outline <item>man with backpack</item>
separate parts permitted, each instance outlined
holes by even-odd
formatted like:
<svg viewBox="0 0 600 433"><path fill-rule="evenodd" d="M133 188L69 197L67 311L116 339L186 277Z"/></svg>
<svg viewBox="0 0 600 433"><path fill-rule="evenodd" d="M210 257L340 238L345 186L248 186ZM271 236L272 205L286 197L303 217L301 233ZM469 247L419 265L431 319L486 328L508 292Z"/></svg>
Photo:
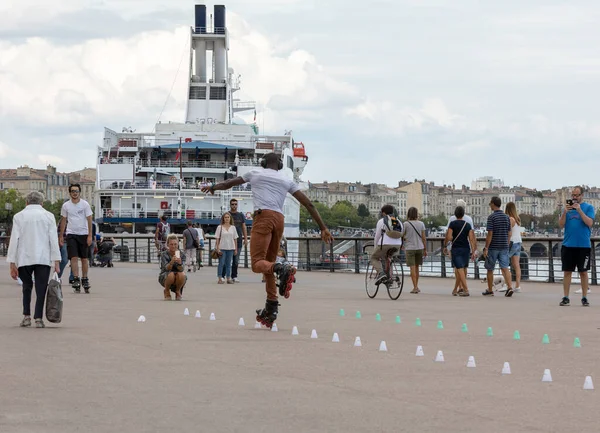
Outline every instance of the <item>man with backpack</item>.
<svg viewBox="0 0 600 433"><path fill-rule="evenodd" d="M383 270L382 261L391 249L395 248L399 251L402 245L403 230L402 223L394 215L394 207L388 204L381 208L382 217L377 223L375 231L374 250L371 256L371 263L374 269L378 271L378 275L375 284L379 284L385 279L387 275Z"/></svg>

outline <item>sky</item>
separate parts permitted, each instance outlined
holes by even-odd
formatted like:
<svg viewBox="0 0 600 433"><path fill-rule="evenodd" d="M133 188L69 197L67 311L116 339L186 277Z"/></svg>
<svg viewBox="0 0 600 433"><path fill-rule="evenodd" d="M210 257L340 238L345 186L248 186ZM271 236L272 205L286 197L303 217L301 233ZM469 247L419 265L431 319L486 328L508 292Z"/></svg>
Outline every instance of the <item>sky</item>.
<svg viewBox="0 0 600 433"><path fill-rule="evenodd" d="M395 186L401 180L425 179L440 184L470 185L475 178L488 175L503 179L505 184L544 189L577 184L600 185L596 172L600 155L600 119L597 107L600 96L600 2L589 0L570 1L384 0L353 2L338 0L233 0L225 3L230 40L229 63L242 77L241 99L257 101L257 121L262 133L279 134L292 129L295 140L304 142L309 159L302 180L375 182ZM0 5L0 168L14 168L23 164L40 169L51 163L64 172L95 166L96 147L102 143L104 126L119 132L124 126L151 132L157 120L184 122L190 29L194 21L194 0L62 0L58 3L36 0L1 0ZM241 116L250 123L252 113Z"/></svg>

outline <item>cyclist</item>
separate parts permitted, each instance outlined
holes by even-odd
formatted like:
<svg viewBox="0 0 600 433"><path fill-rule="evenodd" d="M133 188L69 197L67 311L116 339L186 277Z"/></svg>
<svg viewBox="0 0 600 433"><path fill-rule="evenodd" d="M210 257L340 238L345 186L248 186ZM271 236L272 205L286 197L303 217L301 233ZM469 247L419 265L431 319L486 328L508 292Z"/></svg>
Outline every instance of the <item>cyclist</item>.
<svg viewBox="0 0 600 433"><path fill-rule="evenodd" d="M383 270L383 266L381 260L385 258L388 253L391 249L395 249L399 251L402 245L403 229L402 224L394 214L394 207L390 204L382 206L381 211L382 217L378 222L375 229L374 250L371 256L371 264L378 273L375 284L379 284L388 276Z"/></svg>

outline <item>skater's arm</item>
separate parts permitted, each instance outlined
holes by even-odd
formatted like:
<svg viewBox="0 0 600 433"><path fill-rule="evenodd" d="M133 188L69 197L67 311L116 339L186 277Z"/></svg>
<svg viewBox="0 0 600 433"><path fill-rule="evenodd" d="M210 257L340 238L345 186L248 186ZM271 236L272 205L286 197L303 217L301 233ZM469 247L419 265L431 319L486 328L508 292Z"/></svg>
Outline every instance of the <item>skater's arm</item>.
<svg viewBox="0 0 600 433"><path fill-rule="evenodd" d="M242 229L243 239L244 245L247 245L248 241L247 232L247 228L245 222L242 225Z"/></svg>
<svg viewBox="0 0 600 433"><path fill-rule="evenodd" d="M66 223L66 217L62 216L59 225L59 239L58 237L59 242L59 246L63 247L62 246L64 242L64 234Z"/></svg>
<svg viewBox="0 0 600 433"><path fill-rule="evenodd" d="M321 236L324 241L328 243L334 240L324 223L318 211L314 205L310 200L302 191L297 191L292 194L308 211L314 220L320 228L321 232Z"/></svg>
<svg viewBox="0 0 600 433"><path fill-rule="evenodd" d="M203 187L201 190L203 192L209 192L213 195L215 190L226 190L238 185L243 185L246 181L241 177L238 177L231 179L215 184L214 183L208 186Z"/></svg>
<svg viewBox="0 0 600 433"><path fill-rule="evenodd" d="M87 247L91 246L92 242L92 217L91 215L87 217L88 227Z"/></svg>

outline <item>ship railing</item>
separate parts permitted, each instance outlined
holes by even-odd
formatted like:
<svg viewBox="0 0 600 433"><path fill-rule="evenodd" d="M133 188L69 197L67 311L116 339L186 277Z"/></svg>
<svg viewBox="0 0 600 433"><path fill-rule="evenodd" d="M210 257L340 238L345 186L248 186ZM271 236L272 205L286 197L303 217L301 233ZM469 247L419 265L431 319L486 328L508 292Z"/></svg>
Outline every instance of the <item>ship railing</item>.
<svg viewBox="0 0 600 433"><path fill-rule="evenodd" d="M219 169L227 169L236 165L235 161L181 161L181 167L186 168L196 168ZM176 168L180 168L180 162L173 160L155 159L147 160L147 159L138 160L138 164L143 167L159 168L161 167ZM259 166L258 160L246 159L240 159L237 165L250 166Z"/></svg>
<svg viewBox="0 0 600 433"><path fill-rule="evenodd" d="M99 164L134 164L136 160L132 157L102 157L100 158L99 159Z"/></svg>
<svg viewBox="0 0 600 433"><path fill-rule="evenodd" d="M100 181L100 189L109 190L179 190L178 182L172 183L169 181L164 182L160 181ZM200 190L205 182L186 182L184 181L181 188L183 190ZM251 188L249 184L245 184L241 186L236 186L231 189L234 191L251 191ZM215 194L219 194L218 190Z"/></svg>
<svg viewBox="0 0 600 433"><path fill-rule="evenodd" d="M287 259L301 270L314 271L365 273L374 247L372 237L355 238L351 237L339 237L331 244L324 244L318 236L287 237ZM555 283L563 280L565 274L561 271L560 248L563 238L522 238L526 249L521 252L520 264L522 281ZM128 234L114 234L104 233L108 236L114 236L116 241L115 261L145 263L157 263L158 257L153 234L134 235ZM428 237L428 253L421 268L420 275L453 279L454 275L449 258L440 253L445 239ZM589 273L590 285L598 285L598 256L600 252L600 237L593 237L591 241L591 267ZM211 259L209 252L215 247L215 237L211 235L206 237L204 249L200 251L205 265L216 266L218 262ZM476 280L484 277L486 272L481 259L468 265L468 277ZM243 247L240 258L240 265L250 268L250 245ZM336 246L349 241L353 243L353 247L343 254L334 253ZM10 237L0 237L0 256L6 256ZM402 264L406 282L410 271L406 265L405 252L401 251L398 258ZM573 273L573 284L580 284L579 273ZM484 238L478 238L479 249L483 246ZM495 274L500 274L499 269L495 269ZM514 279L514 270L511 271Z"/></svg>

